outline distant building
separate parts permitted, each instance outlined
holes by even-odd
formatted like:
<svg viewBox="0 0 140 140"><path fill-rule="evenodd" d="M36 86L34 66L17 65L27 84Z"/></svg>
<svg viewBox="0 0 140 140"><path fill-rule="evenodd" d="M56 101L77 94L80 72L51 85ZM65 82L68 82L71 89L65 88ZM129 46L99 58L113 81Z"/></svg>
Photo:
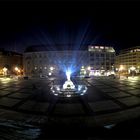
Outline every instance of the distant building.
<svg viewBox="0 0 140 140"><path fill-rule="evenodd" d="M114 51L113 47L105 46L90 46L88 47L89 55L90 66L94 76L94 74L100 74L102 73L103 74L109 71L113 71L114 70L115 54L115 49Z"/></svg>
<svg viewBox="0 0 140 140"><path fill-rule="evenodd" d="M119 54L119 55L116 56L115 66L117 71L127 71L128 73L132 73L130 72L135 71L137 73L139 73L140 71L140 46L135 46L137 47L134 47L122 50Z"/></svg>
<svg viewBox="0 0 140 140"><path fill-rule="evenodd" d="M89 55L88 51L82 50L63 50L55 51L57 50L52 51L48 50L49 49L45 46L41 46L43 45L39 46L29 46L25 51L23 57L23 63L25 75L30 76L45 76L53 74L59 74L64 71L68 68L73 69L71 70L75 72L79 71L82 66L89 66Z"/></svg>
<svg viewBox="0 0 140 140"><path fill-rule="evenodd" d="M3 49L0 49L0 75L3 75L3 68L6 68L7 70L7 74L14 74L15 72L15 67L23 68L21 67L23 67L22 64L22 54L16 53L18 52L7 51Z"/></svg>

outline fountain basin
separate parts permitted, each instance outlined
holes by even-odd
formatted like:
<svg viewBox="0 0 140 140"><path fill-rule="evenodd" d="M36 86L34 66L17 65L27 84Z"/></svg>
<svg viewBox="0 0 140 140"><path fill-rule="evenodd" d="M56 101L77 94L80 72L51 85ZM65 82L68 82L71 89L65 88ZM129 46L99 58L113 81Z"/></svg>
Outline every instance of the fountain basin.
<svg viewBox="0 0 140 140"><path fill-rule="evenodd" d="M73 97L85 95L87 91L87 86L85 85L75 85L75 87L71 89L72 88L63 88L63 86L61 85L54 85L51 87L51 91L53 95L61 97Z"/></svg>

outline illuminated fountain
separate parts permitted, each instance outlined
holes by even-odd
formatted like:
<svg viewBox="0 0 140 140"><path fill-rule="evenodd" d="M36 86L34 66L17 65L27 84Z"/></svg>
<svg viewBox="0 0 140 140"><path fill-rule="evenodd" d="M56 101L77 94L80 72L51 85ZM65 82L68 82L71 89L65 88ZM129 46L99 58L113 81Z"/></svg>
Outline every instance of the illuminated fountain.
<svg viewBox="0 0 140 140"><path fill-rule="evenodd" d="M67 79L64 83L63 85L56 85L54 84L51 88L52 93L56 96L67 97L77 96L84 95L86 93L87 89L86 85L82 84L75 84L71 81L70 76L71 78L71 72L69 71L66 72Z"/></svg>
<svg viewBox="0 0 140 140"><path fill-rule="evenodd" d="M75 89L75 85L73 83L70 79L71 72L70 74L69 70L67 73L66 71L67 81L65 81L64 85L63 83L63 88L64 90L69 89Z"/></svg>

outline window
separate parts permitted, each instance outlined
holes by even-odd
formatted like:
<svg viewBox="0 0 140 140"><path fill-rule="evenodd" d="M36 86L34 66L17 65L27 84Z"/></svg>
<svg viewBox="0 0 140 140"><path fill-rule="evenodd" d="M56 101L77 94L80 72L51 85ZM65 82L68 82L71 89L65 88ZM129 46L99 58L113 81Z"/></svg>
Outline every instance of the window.
<svg viewBox="0 0 140 140"><path fill-rule="evenodd" d="M90 56L94 57L94 53L91 53Z"/></svg>
<svg viewBox="0 0 140 140"><path fill-rule="evenodd" d="M100 49L104 49L104 47L102 46L100 46Z"/></svg>
<svg viewBox="0 0 140 140"><path fill-rule="evenodd" d="M104 57L104 54L102 52L101 57Z"/></svg>
<svg viewBox="0 0 140 140"><path fill-rule="evenodd" d="M100 48L98 47L100 46L95 46L96 49Z"/></svg>
<svg viewBox="0 0 140 140"><path fill-rule="evenodd" d="M99 54L96 54L96 57L99 57Z"/></svg>

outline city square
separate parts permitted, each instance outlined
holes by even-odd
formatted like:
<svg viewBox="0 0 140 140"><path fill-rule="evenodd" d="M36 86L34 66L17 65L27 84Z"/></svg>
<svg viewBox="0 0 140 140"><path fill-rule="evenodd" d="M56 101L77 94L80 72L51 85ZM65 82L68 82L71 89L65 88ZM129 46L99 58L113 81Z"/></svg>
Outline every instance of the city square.
<svg viewBox="0 0 140 140"><path fill-rule="evenodd" d="M12 121L11 125L12 124L19 125L17 124L28 125L32 125L41 129L41 125L45 124L46 127L51 126L68 126L70 127L74 125L78 126L82 126L88 128L101 127L105 127L118 124L125 121L137 118L140 116L140 77L129 77L125 79L114 79L110 77L91 77L93 78L79 79L85 83L88 88L86 95L75 97L58 97L52 94L50 89L52 85L52 80L59 80L54 78L46 79L48 78L36 79L32 78L27 80L23 79L13 79L1 78L0 101L0 106L1 114L0 118L1 122ZM17 134L17 137L20 137L20 134ZM38 131L38 135L40 134Z"/></svg>
<svg viewBox="0 0 140 140"><path fill-rule="evenodd" d="M21 2L13 0L3 0L0 3L0 95L0 140L64 140L107 140L120 140L124 139L133 140L140 140L140 35L140 26L139 13L140 5L136 3L126 2L125 3L115 1L105 0L85 0L34 0L21 0Z"/></svg>

